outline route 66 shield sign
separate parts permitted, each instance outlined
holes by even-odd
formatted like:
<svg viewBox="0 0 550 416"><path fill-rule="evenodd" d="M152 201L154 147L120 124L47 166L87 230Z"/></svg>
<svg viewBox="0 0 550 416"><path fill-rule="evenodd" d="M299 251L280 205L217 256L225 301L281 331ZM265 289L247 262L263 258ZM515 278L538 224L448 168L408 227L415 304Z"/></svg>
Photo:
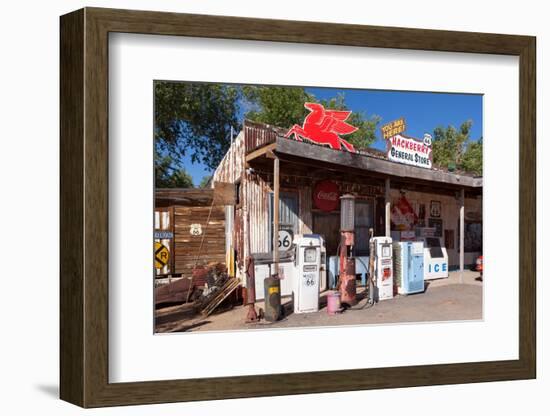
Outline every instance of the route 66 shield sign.
<svg viewBox="0 0 550 416"><path fill-rule="evenodd" d="M198 236L202 234L202 228L200 223L196 223L198 224L191 224L190 229L190 234L194 236Z"/></svg>

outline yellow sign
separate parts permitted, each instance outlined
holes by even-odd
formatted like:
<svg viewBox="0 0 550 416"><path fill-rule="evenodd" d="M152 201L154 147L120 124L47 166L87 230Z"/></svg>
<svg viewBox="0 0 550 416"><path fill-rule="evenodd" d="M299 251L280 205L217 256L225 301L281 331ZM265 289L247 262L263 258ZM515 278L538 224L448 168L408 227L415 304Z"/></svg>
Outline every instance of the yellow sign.
<svg viewBox="0 0 550 416"><path fill-rule="evenodd" d="M274 293L279 293L279 288L275 286L274 288L273 286L268 288L268 294L270 295Z"/></svg>
<svg viewBox="0 0 550 416"><path fill-rule="evenodd" d="M158 242L155 242L155 268L160 269L164 267L168 264L170 254L168 248L162 244Z"/></svg>
<svg viewBox="0 0 550 416"><path fill-rule="evenodd" d="M383 138L387 140L392 137L405 131L406 127L405 118L401 118L381 126L381 130Z"/></svg>

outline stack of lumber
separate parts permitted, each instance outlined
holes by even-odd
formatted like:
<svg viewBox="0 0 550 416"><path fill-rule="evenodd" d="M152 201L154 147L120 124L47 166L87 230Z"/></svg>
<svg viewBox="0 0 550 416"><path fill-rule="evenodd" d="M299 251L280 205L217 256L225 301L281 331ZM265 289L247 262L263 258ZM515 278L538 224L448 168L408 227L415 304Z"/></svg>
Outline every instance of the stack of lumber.
<svg viewBox="0 0 550 416"><path fill-rule="evenodd" d="M228 278L220 289L213 294L213 296L208 298L203 304L201 312L205 317L209 316L229 295L236 289L240 286L240 280L236 278Z"/></svg>

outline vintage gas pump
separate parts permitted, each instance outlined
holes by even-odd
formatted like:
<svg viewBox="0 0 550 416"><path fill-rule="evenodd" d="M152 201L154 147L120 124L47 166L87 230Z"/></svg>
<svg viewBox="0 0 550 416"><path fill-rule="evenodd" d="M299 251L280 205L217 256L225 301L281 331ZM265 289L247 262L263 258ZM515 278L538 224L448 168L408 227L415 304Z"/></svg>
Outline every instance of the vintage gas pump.
<svg viewBox="0 0 550 416"><path fill-rule="evenodd" d="M341 197L341 224L340 228L341 238L339 255L340 259L340 278L339 289L341 297L341 303L354 306L357 302L356 297L356 276L355 259L353 256L354 236L355 202L355 196L346 194Z"/></svg>
<svg viewBox="0 0 550 416"><path fill-rule="evenodd" d="M393 298L393 263L392 240L390 237L383 236L379 237L371 237L370 241L373 248L370 255L374 258L374 268L373 273L374 287L370 295L371 301L376 302Z"/></svg>
<svg viewBox="0 0 550 416"><path fill-rule="evenodd" d="M317 312L319 309L319 294L321 271L321 261L322 239L319 235L311 234L299 235L294 238L294 244L296 249L295 262L295 268L293 286L293 299L294 313L300 313Z"/></svg>

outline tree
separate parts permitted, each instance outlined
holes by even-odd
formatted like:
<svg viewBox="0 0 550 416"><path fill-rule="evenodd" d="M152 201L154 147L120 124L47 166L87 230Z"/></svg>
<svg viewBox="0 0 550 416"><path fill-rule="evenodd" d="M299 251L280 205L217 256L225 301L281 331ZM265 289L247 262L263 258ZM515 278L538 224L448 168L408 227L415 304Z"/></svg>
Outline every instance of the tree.
<svg viewBox="0 0 550 416"><path fill-rule="evenodd" d="M193 188L193 182L191 177L184 168L173 166L173 160L169 155L163 156L155 154L155 186L158 188Z"/></svg>
<svg viewBox="0 0 550 416"><path fill-rule="evenodd" d="M446 128L438 127L434 130L434 134L432 146L433 156L434 163L440 166L450 168L459 168L464 169L464 158L466 150L469 146L468 142L470 138L470 133L472 125L472 121L468 120L463 122L458 130L451 125ZM470 154L468 157L471 158Z"/></svg>
<svg viewBox="0 0 550 416"><path fill-rule="evenodd" d="M478 175L482 175L483 171L482 152L483 154L483 141L481 137L478 141L472 142L469 143L464 153L462 163L463 169L469 172L472 172Z"/></svg>
<svg viewBox="0 0 550 416"><path fill-rule="evenodd" d="M213 176L211 175L206 175L205 177L204 175L199 185L199 188L205 189L210 187L211 181Z"/></svg>
<svg viewBox="0 0 550 416"><path fill-rule="evenodd" d="M245 118L255 121L273 125L285 128L289 128L294 124L301 124L308 111L304 106L304 102L313 101L314 97L306 92L304 88L294 87L251 86L243 86L243 95L248 101L247 105L252 108L245 113Z"/></svg>
<svg viewBox="0 0 550 416"><path fill-rule="evenodd" d="M358 130L351 134L345 136L345 139L359 149L368 147L374 143L376 139L376 129L381 119L379 116L374 115L368 118L364 112L352 112L346 121L348 123L358 128ZM320 102L325 108L337 110L349 111L349 109L345 103L345 98L344 94L339 94L335 97L334 97L329 100L321 100Z"/></svg>
<svg viewBox="0 0 550 416"><path fill-rule="evenodd" d="M304 106L304 102L316 102L321 104L326 108L341 110L349 110L345 103L345 94L340 94L328 100L319 100L314 96L306 92L304 88L296 87L286 87L248 86L243 88L244 95L252 109L245 113L245 117L253 121L261 122L289 129L294 124L302 125L304 118L310 113ZM344 138L358 148L364 148L370 146L376 139L375 131L381 117L373 116L368 120L364 113L353 112L346 121L359 129Z"/></svg>
<svg viewBox="0 0 550 416"><path fill-rule="evenodd" d="M200 162L212 170L218 165L230 145L230 133L232 128L237 130L239 126L238 118L240 91L238 87L220 84L166 82L162 81L154 83L155 105L155 124L154 128L155 150L158 155L169 155L172 160L171 165L181 165L183 156L189 155L193 163ZM155 163L160 163L164 157L155 158Z"/></svg>

